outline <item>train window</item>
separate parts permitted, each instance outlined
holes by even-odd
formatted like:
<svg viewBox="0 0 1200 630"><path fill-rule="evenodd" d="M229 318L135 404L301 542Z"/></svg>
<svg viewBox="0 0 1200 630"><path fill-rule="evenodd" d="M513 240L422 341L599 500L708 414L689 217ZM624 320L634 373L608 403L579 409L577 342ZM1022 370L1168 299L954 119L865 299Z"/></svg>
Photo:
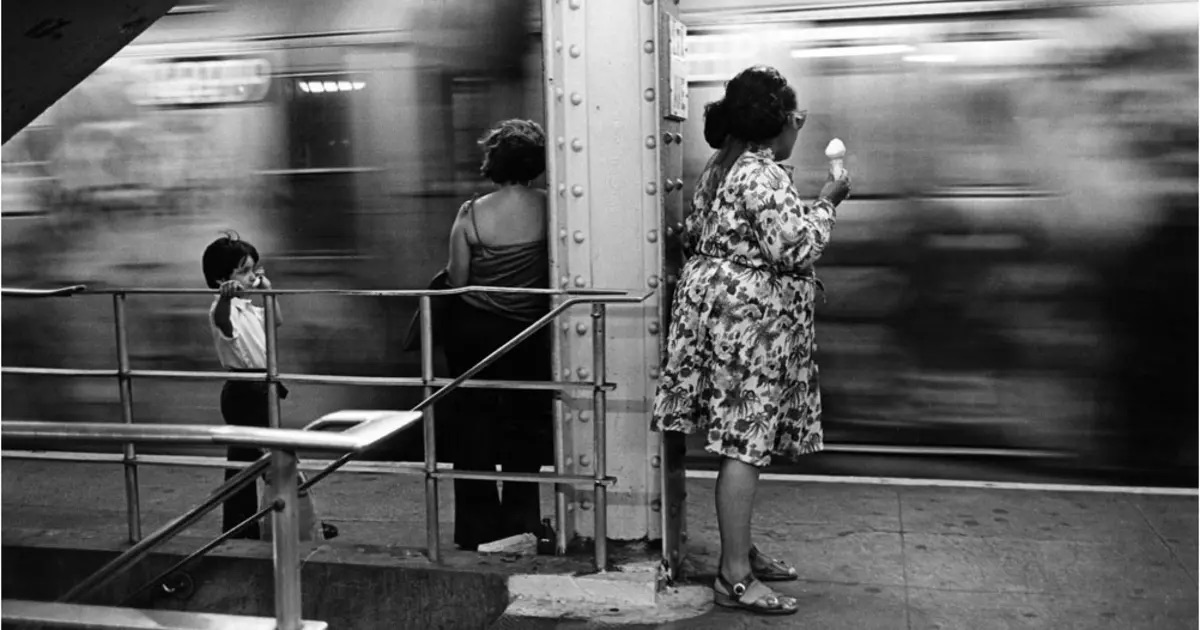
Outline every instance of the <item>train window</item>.
<svg viewBox="0 0 1200 630"><path fill-rule="evenodd" d="M495 95L490 82L485 79L474 79L461 77L451 80L451 110L454 142L453 147L455 174L457 181L473 183L479 181L480 151L477 142L486 130L491 115L490 104Z"/></svg>
<svg viewBox="0 0 1200 630"><path fill-rule="evenodd" d="M283 174L286 182L286 213L289 226L285 248L294 260L318 260L328 256L342 257L356 249L357 173L361 155L356 153L354 119L370 86L365 76L357 73L314 73L285 78L283 89L286 111L288 166ZM294 270L301 274L315 273L306 268Z"/></svg>
<svg viewBox="0 0 1200 630"><path fill-rule="evenodd" d="M294 169L342 168L351 166L353 161L351 117L354 97L368 86L362 77L349 74L323 75L293 77L287 90L289 126L290 166Z"/></svg>

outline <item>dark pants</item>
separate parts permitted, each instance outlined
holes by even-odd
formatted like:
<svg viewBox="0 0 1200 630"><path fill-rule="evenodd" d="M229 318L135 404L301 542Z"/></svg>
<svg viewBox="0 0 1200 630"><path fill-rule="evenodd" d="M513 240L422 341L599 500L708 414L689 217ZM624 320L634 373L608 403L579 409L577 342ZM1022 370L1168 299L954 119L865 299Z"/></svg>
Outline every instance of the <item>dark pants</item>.
<svg viewBox="0 0 1200 630"><path fill-rule="evenodd" d="M545 392L461 388L448 398L453 416L453 463L456 470L492 471L498 463L504 472L533 473L552 461L553 393ZM479 544L518 534L537 531L540 521L540 487L534 483L504 482L501 495L495 481L455 480L455 544L464 549L474 550ZM460 375L526 328L527 324L476 308L457 299L449 311L450 328L444 344L449 367L455 376ZM472 378L477 379L551 381L551 339L549 329L543 329Z"/></svg>
<svg viewBox="0 0 1200 630"><path fill-rule="evenodd" d="M267 428L269 424L267 383L258 381L227 381L222 390L220 403L222 416L227 425ZM256 513L259 508L257 484L253 482L232 496L225 502L223 510L222 531L228 531ZM263 450L254 447L230 446L227 450L227 460L239 462L255 462L262 456ZM232 538L260 539L260 524L256 520ZM226 481L238 474L238 470L226 469L224 477ZM286 397L286 389L280 385L280 398Z"/></svg>

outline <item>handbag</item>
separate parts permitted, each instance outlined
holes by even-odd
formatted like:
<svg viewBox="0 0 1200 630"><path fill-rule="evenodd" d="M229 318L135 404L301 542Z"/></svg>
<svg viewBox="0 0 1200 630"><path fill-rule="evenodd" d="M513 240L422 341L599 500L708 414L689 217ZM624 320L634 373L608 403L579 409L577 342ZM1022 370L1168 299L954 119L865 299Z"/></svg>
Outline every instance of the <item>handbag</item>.
<svg viewBox="0 0 1200 630"><path fill-rule="evenodd" d="M402 348L405 352L420 349L421 311L419 307L410 320ZM448 314L452 301L452 297L431 297L431 314L435 323L439 322L444 326L448 321ZM427 287L428 290L445 290L451 288L448 269L442 269L434 275ZM434 347L441 345L435 328Z"/></svg>

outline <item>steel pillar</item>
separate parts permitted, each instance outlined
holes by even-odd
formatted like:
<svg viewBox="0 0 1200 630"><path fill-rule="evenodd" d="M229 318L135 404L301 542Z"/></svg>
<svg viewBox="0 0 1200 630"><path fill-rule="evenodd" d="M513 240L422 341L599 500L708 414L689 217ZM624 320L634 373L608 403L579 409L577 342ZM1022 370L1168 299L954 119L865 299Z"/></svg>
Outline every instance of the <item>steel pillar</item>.
<svg viewBox="0 0 1200 630"><path fill-rule="evenodd" d="M656 290L657 294L643 306L611 308L607 317L607 376L617 387L607 399L607 473L618 480L608 491L608 538L619 541L663 539L664 516L662 457L660 435L649 431L649 418L659 372L665 328L665 299L673 269L664 267L664 208L681 221L681 153L678 149L678 123L663 118L670 113L669 71L681 71L681 58L672 67L667 39L669 16L678 14L672 0L543 0L544 83L550 158L548 172L552 219L552 266L561 287L621 288L636 291ZM594 473L592 398L582 394L565 396L560 409L566 453L562 467L573 475ZM590 313L580 310L559 321L555 361L562 379L588 380L594 363ZM569 535L593 538L593 506L589 489L558 488L560 503L568 512ZM674 51L682 58L682 40Z"/></svg>

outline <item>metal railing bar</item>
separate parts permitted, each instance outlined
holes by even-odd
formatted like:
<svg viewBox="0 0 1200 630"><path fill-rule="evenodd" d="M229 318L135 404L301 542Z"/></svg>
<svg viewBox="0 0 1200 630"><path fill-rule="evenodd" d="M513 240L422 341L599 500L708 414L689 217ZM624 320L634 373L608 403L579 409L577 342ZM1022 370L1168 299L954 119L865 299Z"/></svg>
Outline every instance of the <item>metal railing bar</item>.
<svg viewBox="0 0 1200 630"><path fill-rule="evenodd" d="M125 313L126 295L113 295L114 316L118 365L118 387L122 411L122 420L127 425L134 425L133 409L132 378L130 374L130 363L127 342L126 317ZM138 467L133 461L136 456L135 446L130 443L123 445L125 493L126 494L128 539L131 543L141 539L140 494L138 480Z"/></svg>
<svg viewBox="0 0 1200 630"><path fill-rule="evenodd" d="M419 377L381 377L346 375L300 374L282 373L277 376L280 381L292 383L366 386L418 387L447 385L453 383L455 379L438 376L427 383ZM544 391L562 391L576 389L591 389L596 386L594 382L584 381L558 381L484 380L480 379L460 383L457 387L481 389ZM149 378L218 381L266 381L265 373L172 370L147 370L131 369L126 374L132 378ZM0 367L0 374L70 377L120 377L119 370L22 367ZM604 388L612 392L617 386L613 383L605 383Z"/></svg>
<svg viewBox="0 0 1200 630"><path fill-rule="evenodd" d="M261 519L268 513L277 509L278 499L271 504L261 508L255 513L238 524L228 531L222 533L218 536L156 576L122 600L121 606L128 605L145 592L161 584L169 577L198 558L206 554L235 535L239 533L251 524Z"/></svg>
<svg viewBox="0 0 1200 630"><path fill-rule="evenodd" d="M832 453L883 454L906 456L945 456L964 457L973 456L1023 458L1068 459L1072 456L1066 452L1049 451L955 448L945 448L940 450L916 448L911 451L896 447L849 444L827 444L824 451ZM126 461L121 454L66 451L52 451L8 449L0 451L0 458L34 461L53 461L71 463L122 463ZM222 457L207 456L157 455L139 454L132 461L140 465L206 468L239 469L245 465L241 462L229 462ZM356 474L386 474L417 475L424 474L423 464L419 462L355 461L342 466L340 472ZM334 460L306 459L300 462L301 469L307 473L322 470ZM438 462L438 470L453 470L452 463ZM554 466L542 466L542 472L554 472Z"/></svg>
<svg viewBox="0 0 1200 630"><path fill-rule="evenodd" d="M102 377L113 378L119 376L119 371L115 369L75 369L31 367L0 367L0 374L9 375L61 376L68 377Z"/></svg>
<svg viewBox="0 0 1200 630"><path fill-rule="evenodd" d="M595 476L556 474L553 466L542 466L540 473L501 473L485 471L469 471L455 470L451 463L439 462L433 475L439 478L525 481L542 484L561 483L571 485L591 485L595 480ZM126 461L118 454L44 451L0 450L0 456L14 459L76 463L122 463ZM141 465L194 468L241 469L245 463L230 461L221 457L207 456L139 455L133 461ZM385 474L418 476L426 474L424 462L349 462L340 467L338 472L357 474ZM322 471L337 461L307 459L300 462L300 469L306 472ZM610 484L616 480L612 477L605 477L604 483Z"/></svg>
<svg viewBox="0 0 1200 630"><path fill-rule="evenodd" d="M237 444L288 449L343 450L347 452L295 489L301 493L348 463L353 456L372 447L410 423L413 413L425 410L572 307L584 303L642 303L654 294L650 292L639 297L616 291L566 291L546 289L510 289L491 287L466 287L444 291L419 291L255 290L247 293L267 295L268 352L273 351L275 296L283 294L325 294L423 298L422 310L429 311L429 297L475 292L547 294L569 297L472 367L431 394L431 374L424 370L422 382L428 395L408 415L363 422L340 434L224 426L75 424L20 422L0 423L1 434L13 437L131 443L141 442L185 444ZM237 483L236 491L277 457L290 458L290 470L297 469L294 453L275 451L272 457L263 457L218 488L206 501L139 542L71 590L62 600L87 594L145 556L151 550L186 527L224 501L230 487ZM424 472L428 483L436 483L436 478L470 478L551 483L574 483L572 476L532 474L498 474L493 471L437 471L437 463L427 460ZM94 292L119 296L130 294L215 294L211 289L114 289ZM604 487L613 482L600 468L594 477L578 476L579 482L593 484L597 499L603 500ZM27 290L0 288L0 292L7 296L62 295L65 289L32 293ZM280 375L270 359L265 379L275 395ZM602 402L607 385L601 371L592 387L593 395ZM433 340L427 316L421 340L426 347ZM35 368L39 373L80 375L79 371ZM276 586L276 600L299 587L292 585ZM105 371L105 376L134 376L125 366L117 371ZM269 396L275 402L272 425L278 425L277 396ZM603 535L603 514L597 514L597 534ZM604 550L597 549L598 569L603 570ZM430 559L436 561L437 541L430 547ZM9 374L30 373L19 368L6 370ZM258 380L258 375L249 375L248 380ZM82 288L70 287L73 293ZM596 446L603 449L602 440Z"/></svg>
<svg viewBox="0 0 1200 630"><path fill-rule="evenodd" d="M446 297L472 293L495 293L558 296L610 296L617 297L630 295L630 291L610 289L558 289L479 286L467 286L441 290L421 289L378 290L332 289L256 289L243 291L245 295L328 295L382 297ZM75 285L61 288L44 290L0 287L0 297L63 297L82 293L90 295L216 295L218 291L205 288L117 288L89 289L84 285Z"/></svg>
<svg viewBox="0 0 1200 630"><path fill-rule="evenodd" d="M513 348L530 337L547 324L553 321L556 317L570 308L580 304L601 302L610 303L641 303L652 297L653 291L640 296L602 297L576 297L566 300L532 323L510 340L502 345L475 365L414 407L414 410L419 410L438 401L466 381L490 365Z"/></svg>
<svg viewBox="0 0 1200 630"><path fill-rule="evenodd" d="M451 391L488 366L521 342L533 335L536 331L552 321L560 314L573 306L584 303L593 303L598 301L620 303L641 303L652 297L653 291L640 296L611 296L577 297L566 300L527 327L520 333L448 384L438 390L413 407L412 411L420 411L444 397ZM313 476L300 486L299 490L302 492L308 489L349 462L353 454L347 453Z"/></svg>
<svg viewBox="0 0 1200 630"><path fill-rule="evenodd" d="M594 485L593 489L594 511L594 557L596 568L599 572L605 572L607 567L607 484L607 463L606 393L598 387L593 392L593 455ZM606 380L606 305L602 303L594 303L591 308L593 353L593 368L592 375L598 385Z"/></svg>
<svg viewBox="0 0 1200 630"><path fill-rule="evenodd" d="M87 290L85 285L73 285L54 289L44 289L0 288L0 296L7 297L40 298L45 297L68 297Z"/></svg>
<svg viewBox="0 0 1200 630"><path fill-rule="evenodd" d="M122 454L60 451L17 450L0 450L0 458L34 461L49 461L90 464L124 463ZM139 465L169 467L226 469L237 470L245 466L245 462L231 461L223 457L212 456L158 455L139 454L133 461ZM389 474L424 475L423 463L418 462L370 462L356 461L344 465L338 472L361 474ZM302 471L307 472L321 471L335 460L304 459L299 464ZM452 470L452 463L438 462L438 469Z"/></svg>
<svg viewBox="0 0 1200 630"><path fill-rule="evenodd" d="M458 387L472 389L520 390L529 391L558 391L570 389L592 389L596 387L596 383L587 381L556 381L552 382L540 381L498 380L477 379L461 382ZM439 386L448 385L455 381L451 378L435 378L430 381L430 385ZM613 391L617 387L615 383L605 383L601 387L607 391Z"/></svg>
<svg viewBox="0 0 1200 630"><path fill-rule="evenodd" d="M608 486L616 482L615 477L606 477L602 479L598 479L591 475L546 474L542 473L500 473L493 471L440 470L432 475L438 478L451 479L470 479L474 480L526 482L545 484L559 483L573 485L591 485Z"/></svg>
<svg viewBox="0 0 1200 630"><path fill-rule="evenodd" d="M433 405L422 408L423 428L425 504L427 558L434 563L440 562L440 534L438 485L437 478L436 424ZM427 383L434 378L433 344L434 346L432 300L428 297L419 298L421 371L422 379ZM432 393L432 386L427 384L423 389L423 394L427 399Z"/></svg>
<svg viewBox="0 0 1200 630"><path fill-rule="evenodd" d="M104 585L119 573L148 555L151 550L174 537L180 532L193 524L246 486L254 482L269 467L271 459L269 455L265 455L222 484L200 503L181 516L176 518L141 540L117 557L99 569L57 600L61 602L69 602L83 598Z"/></svg>
<svg viewBox="0 0 1200 630"><path fill-rule="evenodd" d="M11 439L43 439L57 441L77 441L126 444L149 443L157 444L247 446L251 447L343 451L355 453L365 450L418 420L421 414L413 412L381 412L378 416L340 433L307 431L292 429L277 429L224 425L176 425L52 422L0 421L0 436Z"/></svg>

